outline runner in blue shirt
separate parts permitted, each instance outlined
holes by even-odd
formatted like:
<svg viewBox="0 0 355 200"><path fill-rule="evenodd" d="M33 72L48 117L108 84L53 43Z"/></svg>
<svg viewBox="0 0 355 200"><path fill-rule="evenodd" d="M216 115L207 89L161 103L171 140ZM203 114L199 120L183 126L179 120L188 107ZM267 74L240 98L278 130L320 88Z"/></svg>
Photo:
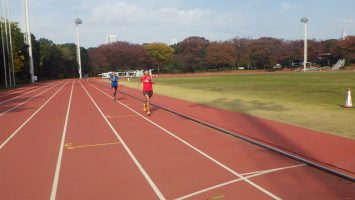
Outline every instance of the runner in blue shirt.
<svg viewBox="0 0 355 200"><path fill-rule="evenodd" d="M116 101L117 101L116 95L117 93L118 82L120 78L117 74L113 73L112 73L110 78L112 90L113 90L113 100Z"/></svg>

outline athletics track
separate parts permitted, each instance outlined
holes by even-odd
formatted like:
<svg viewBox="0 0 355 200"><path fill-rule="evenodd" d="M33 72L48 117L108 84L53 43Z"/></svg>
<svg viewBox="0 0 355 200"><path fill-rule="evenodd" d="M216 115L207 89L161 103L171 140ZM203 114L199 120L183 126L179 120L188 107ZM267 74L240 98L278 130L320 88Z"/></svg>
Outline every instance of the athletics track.
<svg viewBox="0 0 355 200"><path fill-rule="evenodd" d="M114 102L111 97L111 88L94 79L88 81L80 80L64 80L42 83L0 93L0 198L5 200L42 199L74 200L107 199L263 199L355 199L355 187L354 183L290 159L268 150L248 143L154 106L152 116L147 117L142 110L142 101L120 93L119 102ZM234 131L238 125L227 120L228 116L217 116L216 109L200 106L185 110L182 104L186 106L186 102L175 100L155 94L152 101L176 108ZM255 118L264 124L257 128L243 128L241 124L238 131L253 135L269 143L278 141L276 135L263 136L255 130L264 130L266 134L271 134L273 130L278 130L270 122ZM352 162L350 153L340 153L333 167L342 169L352 175ZM301 148L305 152L312 150L307 147L302 147L299 139L292 139L287 135L280 139L280 143L287 141L291 144L291 151ZM326 154L319 149L312 158L325 162ZM124 92L141 96L140 92L124 88L120 88ZM353 140L344 140L346 144L354 144ZM214 119L206 117L213 111ZM327 156L334 161L336 154ZM292 131L288 126L285 132ZM338 138L333 136L333 143Z"/></svg>

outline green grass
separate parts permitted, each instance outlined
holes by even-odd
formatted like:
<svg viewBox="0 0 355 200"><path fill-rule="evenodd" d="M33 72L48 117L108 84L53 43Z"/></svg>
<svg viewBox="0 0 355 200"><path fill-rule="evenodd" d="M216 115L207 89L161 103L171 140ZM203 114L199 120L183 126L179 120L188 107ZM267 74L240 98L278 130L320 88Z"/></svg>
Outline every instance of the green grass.
<svg viewBox="0 0 355 200"><path fill-rule="evenodd" d="M173 97L229 110L239 112L296 125L320 131L338 135L350 138L355 138L355 109L346 109L341 107L345 102L346 89L350 87L355 90L355 73L347 72L324 72L320 73L285 73L253 74L206 76L163 78L159 78L155 79L154 92ZM137 82L126 82L126 86L137 87Z"/></svg>

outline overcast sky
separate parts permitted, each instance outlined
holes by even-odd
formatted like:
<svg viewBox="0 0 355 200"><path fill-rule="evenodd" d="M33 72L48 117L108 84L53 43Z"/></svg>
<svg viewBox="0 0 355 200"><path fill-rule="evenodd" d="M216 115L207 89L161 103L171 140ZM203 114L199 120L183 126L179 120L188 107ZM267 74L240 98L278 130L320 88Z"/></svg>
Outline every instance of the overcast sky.
<svg viewBox="0 0 355 200"><path fill-rule="evenodd" d="M169 0L66 0L29 0L31 30L37 38L44 37L58 43L75 43L75 34L74 21L77 17L82 19L83 23L80 27L81 45L85 47L95 47L105 43L107 33L117 35L119 40L128 41L133 43L162 42L169 44L174 39L180 41L189 36L202 36L210 40L226 40L236 37L258 38L264 36L288 39L303 39L303 26L300 22L300 18L306 15L309 19L309 38L321 39L340 38L344 27L349 35L355 35L355 0ZM19 22L22 29L24 22L24 11L23 0L10 0L11 19Z"/></svg>

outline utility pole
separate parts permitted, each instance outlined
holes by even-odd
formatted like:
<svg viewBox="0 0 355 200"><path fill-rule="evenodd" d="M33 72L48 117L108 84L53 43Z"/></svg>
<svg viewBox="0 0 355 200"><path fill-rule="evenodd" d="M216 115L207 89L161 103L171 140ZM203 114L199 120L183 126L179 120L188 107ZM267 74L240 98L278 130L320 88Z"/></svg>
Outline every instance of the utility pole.
<svg viewBox="0 0 355 200"><path fill-rule="evenodd" d="M32 47L31 35L30 28L29 16L28 5L28 0L24 0L25 4L25 15L26 21L25 19L26 27L26 32L27 40L24 41L28 44L29 60L30 72L31 80L32 84L35 80L34 79L34 66L33 62Z"/></svg>
<svg viewBox="0 0 355 200"><path fill-rule="evenodd" d="M7 55L6 53L6 58L8 61L6 63L8 67L8 74L9 82L9 86L12 87L12 82L11 69L9 65L8 64L10 59L9 58L10 54L9 41L8 24L7 13L7 8L6 10L7 4L6 0L3 0L3 14L5 18L4 17L5 27L5 35L6 49Z"/></svg>
<svg viewBox="0 0 355 200"><path fill-rule="evenodd" d="M9 23L8 21L9 36L10 52L9 57L10 55L11 65L13 86L16 86L15 75L14 65L13 50L12 33L11 26L10 15L10 11L8 3L8 0L6 0L7 6L7 15L8 19ZM10 75L11 77L11 74Z"/></svg>
<svg viewBox="0 0 355 200"><path fill-rule="evenodd" d="M3 18L1 14L1 21L0 19L1 27L1 36L2 50L3 64L4 70L5 86L6 87L8 87L7 76L7 71L6 67L7 63L6 62L5 47L4 42L5 42L4 40L4 36L3 32L4 28L3 23L4 25L3 20ZM0 11L1 13L1 9Z"/></svg>

